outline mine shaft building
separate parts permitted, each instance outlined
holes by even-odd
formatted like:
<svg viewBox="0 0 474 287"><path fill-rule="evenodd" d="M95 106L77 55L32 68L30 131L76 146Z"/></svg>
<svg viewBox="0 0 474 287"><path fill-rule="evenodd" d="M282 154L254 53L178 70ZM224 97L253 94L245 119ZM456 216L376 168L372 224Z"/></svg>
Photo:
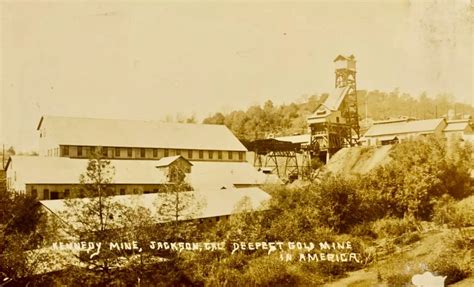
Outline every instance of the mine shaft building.
<svg viewBox="0 0 474 287"><path fill-rule="evenodd" d="M356 61L353 55L347 57L340 55L334 59L335 69L335 89L313 114L306 119L311 132L310 145L313 156L320 157L323 161L327 161L327 159L343 147L357 145L360 136L359 119L357 104L356 67Z"/></svg>

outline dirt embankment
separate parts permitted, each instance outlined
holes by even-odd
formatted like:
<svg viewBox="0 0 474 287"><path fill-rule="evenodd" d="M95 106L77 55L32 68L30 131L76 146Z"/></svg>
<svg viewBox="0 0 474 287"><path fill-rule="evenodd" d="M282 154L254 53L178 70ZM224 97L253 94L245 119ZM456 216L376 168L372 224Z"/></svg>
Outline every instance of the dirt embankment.
<svg viewBox="0 0 474 287"><path fill-rule="evenodd" d="M340 173L348 175L351 174L363 174L367 173L376 167L384 164L390 161L389 153L392 147L393 146L387 145L386 146L376 147L356 147L344 148L338 151L329 161L325 167L325 170L334 173Z"/></svg>

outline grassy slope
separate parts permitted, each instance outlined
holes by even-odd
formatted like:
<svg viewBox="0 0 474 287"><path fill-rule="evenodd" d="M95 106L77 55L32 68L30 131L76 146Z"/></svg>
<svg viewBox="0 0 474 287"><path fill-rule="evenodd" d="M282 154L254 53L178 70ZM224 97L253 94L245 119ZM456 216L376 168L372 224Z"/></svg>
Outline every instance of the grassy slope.
<svg viewBox="0 0 474 287"><path fill-rule="evenodd" d="M446 244L457 234L459 230L451 229L449 230L433 230L423 233L420 240L402 248L398 251L381 260L380 259L369 267L364 269L349 273L347 277L325 285L332 287L348 286L352 287L367 286L390 286L385 282L388 274L398 274L405 275L410 277L414 274L419 274L424 272L428 263L437 260L442 252L447 248ZM474 286L474 275L471 268L470 277L451 285L459 287L470 286ZM474 228L469 228L467 233L471 240L474 239Z"/></svg>

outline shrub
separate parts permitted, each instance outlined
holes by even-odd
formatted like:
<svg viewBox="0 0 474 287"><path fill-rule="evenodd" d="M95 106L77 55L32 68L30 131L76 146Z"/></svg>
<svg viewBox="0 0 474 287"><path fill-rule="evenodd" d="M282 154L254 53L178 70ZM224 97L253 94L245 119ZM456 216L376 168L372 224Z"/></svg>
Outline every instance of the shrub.
<svg viewBox="0 0 474 287"><path fill-rule="evenodd" d="M289 265L284 262L280 260L275 256L263 256L253 260L249 263L248 268L244 275L244 282L246 282L253 286L292 286L296 285L297 281L297 277L290 273L287 267Z"/></svg>
<svg viewBox="0 0 474 287"><path fill-rule="evenodd" d="M446 276L445 283L446 285L455 283L469 276L469 269L462 265L457 262L453 261L453 258L447 257L449 258L441 258L429 265L431 270L432 270L439 275Z"/></svg>
<svg viewBox="0 0 474 287"><path fill-rule="evenodd" d="M468 277L472 271L472 259L474 247L474 241L472 237L466 236L461 232L457 232L453 231L447 238L445 248L441 254L428 263L428 265L437 275L447 276L445 283L446 285L454 283Z"/></svg>
<svg viewBox="0 0 474 287"><path fill-rule="evenodd" d="M451 197L446 195L438 199L434 207L433 217L433 221L438 224L442 225L446 224L448 226L457 228L473 226L474 212L474 196L471 196L458 202L457 202Z"/></svg>
<svg viewBox="0 0 474 287"><path fill-rule="evenodd" d="M400 236L406 233L416 230L415 224L406 219L401 219L390 217L384 218L376 221L373 225L374 231L379 238L391 237L395 237Z"/></svg>
<svg viewBox="0 0 474 287"><path fill-rule="evenodd" d="M386 281L388 286L391 287L397 287L412 286L411 281L412 275L408 274L393 274L395 275L391 275L387 276Z"/></svg>
<svg viewBox="0 0 474 287"><path fill-rule="evenodd" d="M457 199L461 199L471 194L472 190L469 186L470 179L469 170L471 163L471 146L454 144L448 148L444 140L432 137L402 143L395 146L390 155L392 159L388 164L375 169L366 176L362 188L375 192L378 197L377 201L388 216L404 217L408 215L418 219L430 219L433 209L433 203L432 199L447 194Z"/></svg>
<svg viewBox="0 0 474 287"><path fill-rule="evenodd" d="M410 233L406 233L402 235L395 240L394 241L395 244L399 244L406 245L411 244L420 240L421 238L418 232L411 232Z"/></svg>
<svg viewBox="0 0 474 287"><path fill-rule="evenodd" d="M335 176L330 175L322 179L322 183L313 186L315 198L313 199L315 207L319 212L319 220L322 225L332 228L337 232L341 232L343 233L349 231L351 227L363 221L366 214L363 206L363 202L361 194L357 189L358 183L354 180L345 178L339 175Z"/></svg>
<svg viewBox="0 0 474 287"><path fill-rule="evenodd" d="M419 234L415 232L409 232L411 233L406 233L398 237L394 240L394 244L404 245L408 245L415 242L419 241L421 238Z"/></svg>
<svg viewBox="0 0 474 287"><path fill-rule="evenodd" d="M351 228L350 233L351 234L355 236L363 237L373 239L375 239L377 236L373 229L373 224L370 222L363 222L363 223L356 225Z"/></svg>

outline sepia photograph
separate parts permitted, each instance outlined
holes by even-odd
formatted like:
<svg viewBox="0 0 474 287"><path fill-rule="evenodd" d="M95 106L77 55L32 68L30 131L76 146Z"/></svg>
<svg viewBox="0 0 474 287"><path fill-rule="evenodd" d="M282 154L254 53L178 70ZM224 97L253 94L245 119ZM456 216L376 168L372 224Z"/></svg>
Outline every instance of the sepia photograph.
<svg viewBox="0 0 474 287"><path fill-rule="evenodd" d="M244 286L411 287L474 286L474 0L252 0L149 0L145 1L75 0L34 1L0 0L0 286Z"/></svg>

